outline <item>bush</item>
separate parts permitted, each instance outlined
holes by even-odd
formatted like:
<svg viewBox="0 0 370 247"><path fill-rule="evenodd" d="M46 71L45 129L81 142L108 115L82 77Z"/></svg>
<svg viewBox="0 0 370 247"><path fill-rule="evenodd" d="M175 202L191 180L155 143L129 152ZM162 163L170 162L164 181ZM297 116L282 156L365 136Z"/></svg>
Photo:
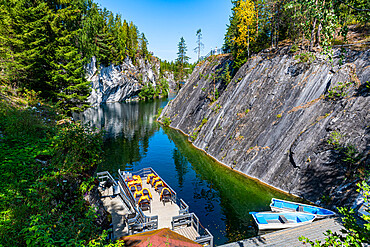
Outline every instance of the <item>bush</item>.
<svg viewBox="0 0 370 247"><path fill-rule="evenodd" d="M316 56L312 53L308 52L305 52L298 54L295 56L295 60L296 59L298 63L306 63L311 64L316 58Z"/></svg>
<svg viewBox="0 0 370 247"><path fill-rule="evenodd" d="M171 122L172 122L170 118L166 117L164 117L163 120L163 125L167 127L170 126Z"/></svg>
<svg viewBox="0 0 370 247"><path fill-rule="evenodd" d="M60 169L71 172L78 173L86 172L88 170L96 166L101 162L102 150L102 132L93 131L86 127L80 124L69 124L64 128L62 128L54 139L53 145L54 149L53 156L53 164Z"/></svg>

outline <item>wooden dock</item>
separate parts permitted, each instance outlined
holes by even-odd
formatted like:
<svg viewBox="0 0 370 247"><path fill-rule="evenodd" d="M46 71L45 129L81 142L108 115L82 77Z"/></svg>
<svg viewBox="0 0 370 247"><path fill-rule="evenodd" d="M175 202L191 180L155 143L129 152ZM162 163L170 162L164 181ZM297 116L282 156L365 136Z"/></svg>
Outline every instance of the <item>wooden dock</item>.
<svg viewBox="0 0 370 247"><path fill-rule="evenodd" d="M152 198L150 201L150 209L144 208L140 208L128 186L126 179L132 176L134 172L118 172L118 180L116 180L107 172L98 173L98 177L101 183L99 187L104 205L107 210L112 216L113 234L112 239L118 239L127 235L164 228L168 228L177 233L184 236L193 241L206 246L213 247L213 237L207 229L201 227L198 217L193 213L189 213L188 205L181 199L177 198L176 192L161 178L157 175L171 192L170 200L164 203L160 199L160 194L154 189L152 185L146 183L146 178L147 174L154 174L154 170L150 168L144 168L135 175L140 174L142 181L142 188L150 191ZM111 181L112 187L104 189L108 180Z"/></svg>
<svg viewBox="0 0 370 247"><path fill-rule="evenodd" d="M122 201L119 196L113 197L113 190L112 186L110 189L103 190L99 189L102 195L102 199L105 209L112 215L113 233L114 239L118 239L124 236L128 236L128 228L125 222L124 221L124 216L130 213L130 212Z"/></svg>
<svg viewBox="0 0 370 247"><path fill-rule="evenodd" d="M314 222L306 225L277 231L263 235L248 239L224 245L221 247L252 247L261 246L268 247L272 246L287 247L310 246L302 243L298 238L303 235L313 241L318 240L322 241L327 237L323 234L328 230L339 233L341 229L343 229L340 218L336 217L337 218L332 218L320 220Z"/></svg>
<svg viewBox="0 0 370 247"><path fill-rule="evenodd" d="M144 211L145 215L150 216L158 216L158 229L163 228L172 228L171 221L172 223L172 217L179 215L179 211L180 209L178 205L174 203L168 202L166 202L164 206L160 199L160 194L154 190L154 189L151 185L146 183L147 182L143 181L142 185L144 189L145 188L149 189L150 192L153 198L152 197L151 204L151 212L147 211Z"/></svg>

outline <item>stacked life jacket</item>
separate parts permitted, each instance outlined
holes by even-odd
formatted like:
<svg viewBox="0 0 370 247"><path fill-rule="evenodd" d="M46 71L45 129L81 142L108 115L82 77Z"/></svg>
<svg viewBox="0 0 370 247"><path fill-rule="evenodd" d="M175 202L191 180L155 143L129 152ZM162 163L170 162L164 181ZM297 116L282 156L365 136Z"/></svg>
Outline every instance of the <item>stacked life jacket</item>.
<svg viewBox="0 0 370 247"><path fill-rule="evenodd" d="M162 200L164 195L171 195L172 194L170 190L167 188L163 188L162 192L161 190L160 199Z"/></svg>
<svg viewBox="0 0 370 247"><path fill-rule="evenodd" d="M150 189L145 188L142 190L143 194L144 195L148 195L151 200L152 198L152 196L150 191L148 190ZM147 194L144 193L144 191L147 191Z"/></svg>
<svg viewBox="0 0 370 247"><path fill-rule="evenodd" d="M147 184L151 183L152 178L153 178L157 176L153 173L152 173L148 175L147 178Z"/></svg>
<svg viewBox="0 0 370 247"><path fill-rule="evenodd" d="M161 179L158 177L154 177L156 178L153 178L151 185L154 186L157 181Z"/></svg>

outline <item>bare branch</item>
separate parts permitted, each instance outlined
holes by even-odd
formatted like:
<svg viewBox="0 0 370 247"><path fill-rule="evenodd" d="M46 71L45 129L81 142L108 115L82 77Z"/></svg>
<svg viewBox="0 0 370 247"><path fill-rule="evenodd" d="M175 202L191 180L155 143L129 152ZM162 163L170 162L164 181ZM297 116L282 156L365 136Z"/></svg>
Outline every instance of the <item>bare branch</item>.
<svg viewBox="0 0 370 247"><path fill-rule="evenodd" d="M359 9L352 6L347 3L343 2L345 1L340 0L338 1L344 4L352 9L356 10L357 11L370 12L370 9Z"/></svg>

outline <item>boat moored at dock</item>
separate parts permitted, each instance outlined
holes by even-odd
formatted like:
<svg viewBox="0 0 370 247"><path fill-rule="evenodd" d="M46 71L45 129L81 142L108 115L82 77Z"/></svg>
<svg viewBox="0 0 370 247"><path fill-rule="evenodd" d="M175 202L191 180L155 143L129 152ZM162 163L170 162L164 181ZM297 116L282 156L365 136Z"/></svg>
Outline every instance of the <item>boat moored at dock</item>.
<svg viewBox="0 0 370 247"><path fill-rule="evenodd" d="M259 230L269 230L289 228L307 224L311 223L315 219L315 215L302 213L290 212L250 212L254 220L257 225Z"/></svg>
<svg viewBox="0 0 370 247"><path fill-rule="evenodd" d="M320 219L333 216L336 214L332 211L327 209L315 206L299 203L284 200L273 198L272 198L270 206L271 210L277 212L295 212L311 214L315 215L317 219Z"/></svg>

